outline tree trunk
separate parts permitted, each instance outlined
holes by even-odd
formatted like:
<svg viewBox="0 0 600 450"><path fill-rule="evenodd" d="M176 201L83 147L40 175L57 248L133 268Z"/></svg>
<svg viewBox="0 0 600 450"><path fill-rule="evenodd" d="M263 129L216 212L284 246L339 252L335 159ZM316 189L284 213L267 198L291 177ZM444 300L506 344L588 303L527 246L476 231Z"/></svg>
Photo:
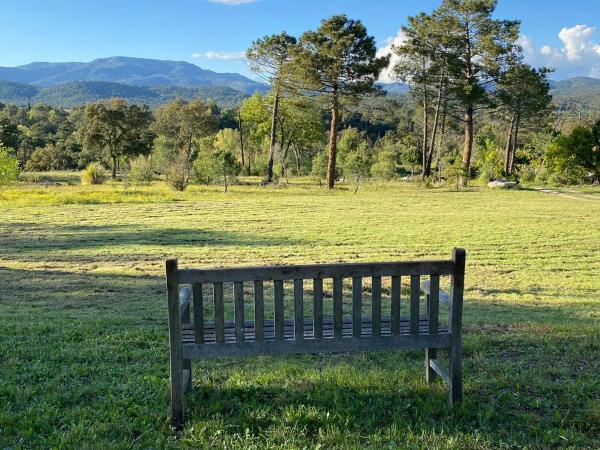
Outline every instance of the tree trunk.
<svg viewBox="0 0 600 450"><path fill-rule="evenodd" d="M426 90L427 88L425 85L422 104L423 108L423 118L422 141L422 173L421 178L423 179L427 176L426 173L427 160L428 146L428 122L429 118L428 109L427 94Z"/></svg>
<svg viewBox="0 0 600 450"><path fill-rule="evenodd" d="M447 100L444 100L443 113L441 129L440 138L438 142L437 148L436 163L436 170L438 174L438 182L441 182L441 148L442 144L445 134L446 129L447 111Z"/></svg>
<svg viewBox="0 0 600 450"><path fill-rule="evenodd" d="M437 101L436 103L434 121L431 138L430 147L427 154L426 163L423 173L423 178L431 176L431 169L432 163L436 140L436 137L439 123L439 119L442 101L443 91L443 82L440 82Z"/></svg>
<svg viewBox="0 0 600 450"><path fill-rule="evenodd" d="M241 111L239 111L238 113L239 131L240 135L240 139L241 159L242 167L245 171L245 159L244 150L243 133Z"/></svg>
<svg viewBox="0 0 600 450"><path fill-rule="evenodd" d="M270 145L269 156L267 168L267 182L271 183L273 179L273 170L274 160L276 141L276 132L278 115L279 105L279 94L276 90L275 95L271 122Z"/></svg>
<svg viewBox="0 0 600 450"><path fill-rule="evenodd" d="M112 159L113 164L112 165L112 179L115 180L117 176L117 168L118 158L115 156L113 156Z"/></svg>
<svg viewBox="0 0 600 450"><path fill-rule="evenodd" d="M474 108L472 104L468 104L466 109L465 116L465 131L464 129L465 137L462 164L462 173L460 179L461 186L466 187L468 184L470 176L471 159L473 144L474 113Z"/></svg>
<svg viewBox="0 0 600 450"><path fill-rule="evenodd" d="M333 103L331 113L332 113L329 136L330 147L329 152L327 175L327 183L328 189L332 189L335 187L336 175L337 142L338 106L337 89L334 88L333 95Z"/></svg>
<svg viewBox="0 0 600 450"><path fill-rule="evenodd" d="M510 175L514 173L514 161L515 157L516 149L518 145L518 138L520 126L520 122L521 118L519 111L517 114L514 133L511 149L509 162L508 173Z"/></svg>
<svg viewBox="0 0 600 450"><path fill-rule="evenodd" d="M513 139L515 124L515 115L513 114L511 118L510 126L509 131L507 137L507 141L505 150L504 167L504 175L509 177L510 173L510 164L511 154Z"/></svg>

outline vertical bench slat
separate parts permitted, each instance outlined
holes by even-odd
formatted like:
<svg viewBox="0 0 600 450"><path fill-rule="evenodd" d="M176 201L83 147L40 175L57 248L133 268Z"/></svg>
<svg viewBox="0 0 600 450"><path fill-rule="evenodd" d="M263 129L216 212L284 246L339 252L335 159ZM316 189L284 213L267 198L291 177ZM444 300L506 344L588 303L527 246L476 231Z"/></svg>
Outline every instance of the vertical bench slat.
<svg viewBox="0 0 600 450"><path fill-rule="evenodd" d="M275 322L274 326L275 330L275 340L284 340L284 301L283 280L274 280L274 314Z"/></svg>
<svg viewBox="0 0 600 450"><path fill-rule="evenodd" d="M261 343L264 339L264 287L262 281L254 281L255 312L255 340Z"/></svg>
<svg viewBox="0 0 600 450"><path fill-rule="evenodd" d="M245 338L244 324L245 320L244 313L244 299L243 282L234 282L234 305L235 327L235 332L236 342L244 342Z"/></svg>
<svg viewBox="0 0 600 450"><path fill-rule="evenodd" d="M217 343L224 343L225 341L224 309L223 290L223 283L217 282L213 284L214 313L215 315L215 338Z"/></svg>
<svg viewBox="0 0 600 450"><path fill-rule="evenodd" d="M361 316L362 300L362 277L353 277L352 286L353 293L352 306L352 319L353 337L361 337L362 331L362 320Z"/></svg>
<svg viewBox="0 0 600 450"><path fill-rule="evenodd" d="M429 326L429 335L438 335L439 311L439 276L433 274L430 278L430 285L429 308L428 318Z"/></svg>
<svg viewBox="0 0 600 450"><path fill-rule="evenodd" d="M301 279L295 279L294 282L294 335L296 340L304 340L304 303L303 280Z"/></svg>
<svg viewBox="0 0 600 450"><path fill-rule="evenodd" d="M411 335L419 335L419 313L420 291L420 276L414 274L411 278L410 308L410 331Z"/></svg>
<svg viewBox="0 0 600 450"><path fill-rule="evenodd" d="M202 284L194 284L192 293L193 297L193 315L194 319L195 341L198 344L204 344L204 315L203 294L203 290Z"/></svg>
<svg viewBox="0 0 600 450"><path fill-rule="evenodd" d="M323 279L313 279L313 319L314 339L321 339L323 335Z"/></svg>
<svg viewBox="0 0 600 450"><path fill-rule="evenodd" d="M462 318L464 287L466 253L464 249L455 249L453 253L453 259L455 267L452 277L451 310L449 327L452 335L449 356L449 373L450 383L449 392L450 402L452 406L456 405L462 401L463 393L462 366Z"/></svg>
<svg viewBox="0 0 600 450"><path fill-rule="evenodd" d="M166 278L168 302L169 332L170 356L171 401L171 425L177 429L181 429L183 425L184 415L183 388L184 390L183 377L181 330L178 276L178 263L176 259L168 259L166 262Z"/></svg>
<svg viewBox="0 0 600 450"><path fill-rule="evenodd" d="M342 311L343 303L343 280L340 278L333 278L333 304L334 326L334 337L338 338L342 337L343 325L343 309Z"/></svg>
<svg viewBox="0 0 600 450"><path fill-rule="evenodd" d="M401 284L401 280L400 276L392 276L391 285L391 333L396 336L400 334L400 326L401 304L400 296Z"/></svg>
<svg viewBox="0 0 600 450"><path fill-rule="evenodd" d="M381 336L381 277L372 277L372 336Z"/></svg>

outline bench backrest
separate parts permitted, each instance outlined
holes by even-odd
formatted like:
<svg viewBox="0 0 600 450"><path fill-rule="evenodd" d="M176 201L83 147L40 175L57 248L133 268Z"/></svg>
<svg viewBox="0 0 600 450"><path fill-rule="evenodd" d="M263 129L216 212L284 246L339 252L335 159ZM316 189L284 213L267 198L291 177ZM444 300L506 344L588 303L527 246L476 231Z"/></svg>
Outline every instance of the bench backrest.
<svg viewBox="0 0 600 450"><path fill-rule="evenodd" d="M176 258L167 260L167 280L170 334L172 342L181 342L182 358L269 354L356 351L390 348L448 348L453 335L460 337L465 264L465 252L461 249L455 249L451 260L358 264L333 264L213 269L206 270L179 269ZM448 327L440 327L439 318L440 280L442 276L451 276ZM293 281L293 319L284 320L284 281ZM225 321L224 284L233 283L234 321ZM382 277L391 277L390 299L391 303L389 318L382 316ZM405 318L401 315L401 277L410 277L409 313ZM351 316L345 318L343 311L343 282L345 278L352 278L352 293ZM253 284L254 318L245 317L244 283ZM273 282L273 320L265 320L265 282ZM332 318L324 314L324 297L323 280L332 279ZM363 317L363 281L371 278L371 314ZM305 317L304 280L312 281L312 318ZM206 318L203 294L205 285L212 286L213 317ZM424 311L420 311L421 282L426 280L427 305Z"/></svg>

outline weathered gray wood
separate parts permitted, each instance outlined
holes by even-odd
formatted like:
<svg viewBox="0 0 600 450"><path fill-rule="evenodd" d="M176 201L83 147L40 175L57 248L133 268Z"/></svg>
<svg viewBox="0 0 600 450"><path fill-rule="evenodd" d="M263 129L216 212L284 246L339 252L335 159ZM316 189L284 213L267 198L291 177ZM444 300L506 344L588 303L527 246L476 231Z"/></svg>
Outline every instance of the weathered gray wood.
<svg viewBox="0 0 600 450"><path fill-rule="evenodd" d="M431 276L428 284L427 299L427 315L429 324L428 329L429 334L434 335L438 333L439 311L439 276ZM436 379L438 374L431 366L431 360L437 359L437 349L431 348L425 350L425 359L426 381L427 383L431 383Z"/></svg>
<svg viewBox="0 0 600 450"><path fill-rule="evenodd" d="M214 309L215 319L214 323L215 329L216 341L219 343L223 343L225 338L224 329L224 310L223 289L223 285L220 281L213 284L213 291Z"/></svg>
<svg viewBox="0 0 600 450"><path fill-rule="evenodd" d="M247 267L203 270L189 269L179 271L179 282L183 284L246 281L258 281L304 279L362 277L406 275L452 275L454 265L452 261L443 260L441 261L423 261L407 262L338 264L260 267Z"/></svg>
<svg viewBox="0 0 600 450"><path fill-rule="evenodd" d="M244 329L244 299L243 282L234 282L234 306L235 326L236 342L243 342L245 338Z"/></svg>
<svg viewBox="0 0 600 450"><path fill-rule="evenodd" d="M442 304L449 306L450 304L450 296L448 293L441 289L439 289L439 303ZM430 280L425 280L427 281L423 281L421 285L421 289L427 297L430 293Z"/></svg>
<svg viewBox="0 0 600 450"><path fill-rule="evenodd" d="M430 368L438 375L448 384L450 384L450 377L448 373L445 368L443 368L439 362L435 359L431 359L429 363L430 364Z"/></svg>
<svg viewBox="0 0 600 450"><path fill-rule="evenodd" d="M353 334L354 338L360 338L362 330L362 318L361 314L362 302L362 277L353 277L352 286L352 312Z"/></svg>
<svg viewBox="0 0 600 450"><path fill-rule="evenodd" d="M452 339L449 354L449 390L450 404L455 405L461 402L463 394L462 371L462 317L464 286L464 280L466 257L466 253L464 249L455 249L453 253L454 269L451 282L452 287L451 296L450 327Z"/></svg>
<svg viewBox="0 0 600 450"><path fill-rule="evenodd" d="M275 327L275 331L276 339L280 340L284 340L284 299L283 280L274 280L274 307Z"/></svg>
<svg viewBox="0 0 600 450"><path fill-rule="evenodd" d="M262 281L255 281L254 284L255 310L255 320L254 324L255 330L255 337L256 341L262 341L264 338L264 287Z"/></svg>
<svg viewBox="0 0 600 450"><path fill-rule="evenodd" d="M182 328L186 326L191 326L191 310L192 289L188 287L181 287L179 291L180 312L181 318L181 324ZM192 388L192 359L182 359L182 367L184 375L184 383L183 381L184 392L190 392ZM187 381L185 375L187 372Z"/></svg>
<svg viewBox="0 0 600 450"><path fill-rule="evenodd" d="M393 276L391 280L391 308L392 330L392 335L399 335L400 333L401 300L400 298L401 292L401 278L398 276Z"/></svg>
<svg viewBox="0 0 600 450"><path fill-rule="evenodd" d="M342 337L343 311L343 280L340 278L333 278L333 305L334 327L334 337Z"/></svg>
<svg viewBox="0 0 600 450"><path fill-rule="evenodd" d="M372 277L372 314L371 318L372 322L372 336L381 336L381 277Z"/></svg>
<svg viewBox="0 0 600 450"><path fill-rule="evenodd" d="M186 316L186 320L190 321L189 320L190 316L190 307L192 295L192 290L188 287L181 287L179 294L179 312L183 321L183 317Z"/></svg>
<svg viewBox="0 0 600 450"><path fill-rule="evenodd" d="M295 335L295 339L300 340L304 339L304 304L303 279L295 279L294 282L294 307Z"/></svg>
<svg viewBox="0 0 600 450"><path fill-rule="evenodd" d="M174 428L179 429L183 428L184 414L183 389L182 340L179 292L178 275L178 263L176 259L171 258L166 260L166 280L168 307L169 329L170 357L171 401L171 423Z"/></svg>
<svg viewBox="0 0 600 450"><path fill-rule="evenodd" d="M322 338L323 332L323 280L319 278L313 280L313 321L314 337L318 339Z"/></svg>
<svg viewBox="0 0 600 450"><path fill-rule="evenodd" d="M412 275L411 278L410 305L410 326L411 334L415 334L415 335L419 333L419 313L420 291L420 277L417 275Z"/></svg>
<svg viewBox="0 0 600 450"><path fill-rule="evenodd" d="M193 308L194 326L196 343L200 344L204 342L204 314L203 293L203 289L202 284L194 284L192 289L193 303Z"/></svg>
<svg viewBox="0 0 600 450"><path fill-rule="evenodd" d="M450 334L440 334L436 336L423 335L418 337L409 335L399 336L372 337L368 339L351 337L340 339L313 339L277 341L252 342L208 345L183 344L183 353L186 358L207 358L241 356L266 355L309 353L351 352L396 349L448 348L450 344Z"/></svg>

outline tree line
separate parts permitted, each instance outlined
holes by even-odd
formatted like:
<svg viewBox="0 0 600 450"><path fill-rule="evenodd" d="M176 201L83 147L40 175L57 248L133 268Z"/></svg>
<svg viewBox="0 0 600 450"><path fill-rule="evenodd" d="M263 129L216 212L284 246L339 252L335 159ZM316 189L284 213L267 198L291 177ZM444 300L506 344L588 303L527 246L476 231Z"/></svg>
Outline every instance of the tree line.
<svg viewBox="0 0 600 450"><path fill-rule="evenodd" d="M321 22L319 28L295 37L284 32L255 40L246 52L250 69L271 86L268 95L256 94L244 100L237 108L223 110L213 102L176 100L153 111L145 105L129 104L120 99L91 103L68 111L43 105L21 108L11 105L0 105L0 143L25 171L82 168L95 161L108 166L113 179L126 172L143 181L162 175L174 188L183 189L191 182L222 182L226 188L239 175L260 175L266 184L291 175L311 175L332 189L339 180L352 181L356 187L367 178L389 179L400 177L420 178L424 182L452 182L465 187L473 178L565 183L600 182L600 123L558 113L550 97L549 68L533 68L523 61L523 51L517 43L520 22L493 18L497 0L445 0L430 14L423 13L408 18L402 43L393 48L393 55L378 56L375 41L362 22L339 14ZM409 86L409 93L400 97L386 97L377 81L385 68L390 68L397 80Z"/></svg>

